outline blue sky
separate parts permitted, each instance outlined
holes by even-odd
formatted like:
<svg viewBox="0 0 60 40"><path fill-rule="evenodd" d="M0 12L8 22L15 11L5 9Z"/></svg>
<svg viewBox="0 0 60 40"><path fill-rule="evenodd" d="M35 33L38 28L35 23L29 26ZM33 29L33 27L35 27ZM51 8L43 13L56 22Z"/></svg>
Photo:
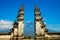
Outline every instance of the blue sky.
<svg viewBox="0 0 60 40"><path fill-rule="evenodd" d="M46 23L46 28L54 30L60 32L59 28L60 30L60 0L0 0L0 21L2 21L2 22L7 23L6 21L8 21L11 27L11 24L10 23L14 24L13 23L16 18L18 14L18 11L21 5L24 4L24 22L25 24L30 21L34 22L34 4L35 4L40 8L41 14L43 18L43 19ZM4 26L9 25L7 24ZM0 29L2 27L0 26ZM1 22L0 23L1 26L1 23ZM9 26L9 28L10 28L10 27ZM26 27L26 29L27 29L27 28Z"/></svg>

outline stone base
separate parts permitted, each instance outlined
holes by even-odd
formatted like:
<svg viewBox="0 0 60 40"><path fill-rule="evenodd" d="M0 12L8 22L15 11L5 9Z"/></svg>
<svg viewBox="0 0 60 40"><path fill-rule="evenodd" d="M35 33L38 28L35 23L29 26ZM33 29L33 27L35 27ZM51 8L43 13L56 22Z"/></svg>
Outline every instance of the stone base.
<svg viewBox="0 0 60 40"><path fill-rule="evenodd" d="M9 40L23 40L25 38L23 37L13 37Z"/></svg>
<svg viewBox="0 0 60 40"><path fill-rule="evenodd" d="M45 40L45 38L43 37L35 37L35 40Z"/></svg>

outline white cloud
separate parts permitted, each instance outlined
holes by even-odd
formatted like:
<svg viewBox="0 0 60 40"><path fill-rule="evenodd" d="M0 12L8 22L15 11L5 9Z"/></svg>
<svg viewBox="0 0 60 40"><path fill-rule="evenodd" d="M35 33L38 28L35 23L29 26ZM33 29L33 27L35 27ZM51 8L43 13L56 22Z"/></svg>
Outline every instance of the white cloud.
<svg viewBox="0 0 60 40"><path fill-rule="evenodd" d="M0 20L0 29L8 29L12 28L12 22L8 20Z"/></svg>
<svg viewBox="0 0 60 40"><path fill-rule="evenodd" d="M50 29L55 31L60 32L60 24L48 24L46 25L47 29Z"/></svg>
<svg viewBox="0 0 60 40"><path fill-rule="evenodd" d="M25 27L28 25L30 25L32 28L34 23L30 20L28 21L25 23Z"/></svg>
<svg viewBox="0 0 60 40"><path fill-rule="evenodd" d="M27 24L33 22L30 20L25 23Z"/></svg>
<svg viewBox="0 0 60 40"><path fill-rule="evenodd" d="M43 23L46 24L46 18L41 19L45 22Z"/></svg>

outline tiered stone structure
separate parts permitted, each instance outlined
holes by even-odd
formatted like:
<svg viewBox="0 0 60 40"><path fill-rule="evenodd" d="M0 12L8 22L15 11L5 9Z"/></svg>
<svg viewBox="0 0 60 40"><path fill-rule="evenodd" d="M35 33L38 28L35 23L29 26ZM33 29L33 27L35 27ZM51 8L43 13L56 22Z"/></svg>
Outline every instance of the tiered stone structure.
<svg viewBox="0 0 60 40"><path fill-rule="evenodd" d="M24 31L24 4L19 10L17 18L18 24L18 38L24 38L24 33L23 35Z"/></svg>
<svg viewBox="0 0 60 40"><path fill-rule="evenodd" d="M11 31L8 33L0 33L0 40L23 40L24 38L24 33L23 35L24 31L24 5L22 5L19 10L18 13L17 20L14 21L13 28L9 30Z"/></svg>
<svg viewBox="0 0 60 40"><path fill-rule="evenodd" d="M60 33L52 32L48 32L48 31L45 27L44 21L42 19L40 10L36 5L34 8L34 19L35 17L34 21L35 25L34 23L35 30L33 31L35 31L35 35L34 39L31 39L30 35L27 40L56 40L60 40ZM11 31L7 33L0 33L0 40L25 40L27 39L24 39L24 33L23 35L24 31L24 5L21 7L20 8L18 12L17 20L14 21L13 28L9 30Z"/></svg>
<svg viewBox="0 0 60 40"><path fill-rule="evenodd" d="M36 5L34 9L35 17L35 21L34 19L35 23L35 38L38 39L42 39L45 35L46 30L47 31L45 27L44 21L42 19L40 10Z"/></svg>
<svg viewBox="0 0 60 40"><path fill-rule="evenodd" d="M35 17L34 15L35 20L34 18L35 25L34 23L35 31L35 40L60 40L60 33L58 32L48 32L48 31L45 27L44 21L42 19L40 10L35 4L34 9L34 13Z"/></svg>

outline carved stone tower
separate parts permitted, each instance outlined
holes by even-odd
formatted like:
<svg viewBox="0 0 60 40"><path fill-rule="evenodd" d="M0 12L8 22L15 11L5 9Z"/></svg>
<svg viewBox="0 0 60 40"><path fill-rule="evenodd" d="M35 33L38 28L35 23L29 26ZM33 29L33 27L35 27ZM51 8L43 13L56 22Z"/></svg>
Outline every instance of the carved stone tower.
<svg viewBox="0 0 60 40"><path fill-rule="evenodd" d="M11 38L10 40L16 40L18 31L18 24L15 20L13 26L13 28L11 30L10 28Z"/></svg>
<svg viewBox="0 0 60 40"><path fill-rule="evenodd" d="M17 19L18 23L18 35L21 39L23 37L24 29L24 4L21 8L20 6L20 10L19 8Z"/></svg>
<svg viewBox="0 0 60 40"><path fill-rule="evenodd" d="M13 26L14 31L13 36L16 37L18 32L18 24L15 20Z"/></svg>
<svg viewBox="0 0 60 40"><path fill-rule="evenodd" d="M45 25L42 19L40 10L36 5L34 9L35 17L35 38L37 39L38 38L39 39L43 37L44 37L46 29L45 31Z"/></svg>

